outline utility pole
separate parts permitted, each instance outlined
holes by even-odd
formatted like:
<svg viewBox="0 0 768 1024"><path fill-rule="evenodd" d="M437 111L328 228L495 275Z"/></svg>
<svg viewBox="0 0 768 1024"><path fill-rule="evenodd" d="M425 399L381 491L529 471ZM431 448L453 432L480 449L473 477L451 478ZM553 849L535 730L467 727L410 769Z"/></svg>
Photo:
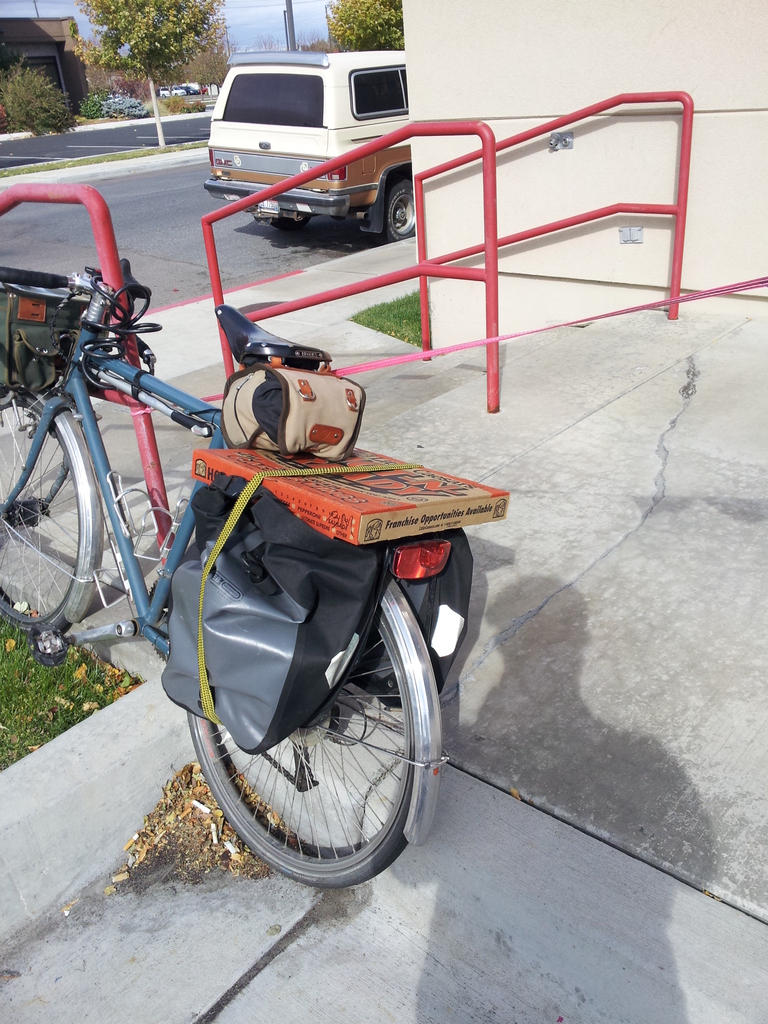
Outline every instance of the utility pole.
<svg viewBox="0 0 768 1024"><path fill-rule="evenodd" d="M297 50L295 35L295 31L292 4L292 0L285 0L286 6L285 15L288 40L288 50Z"/></svg>

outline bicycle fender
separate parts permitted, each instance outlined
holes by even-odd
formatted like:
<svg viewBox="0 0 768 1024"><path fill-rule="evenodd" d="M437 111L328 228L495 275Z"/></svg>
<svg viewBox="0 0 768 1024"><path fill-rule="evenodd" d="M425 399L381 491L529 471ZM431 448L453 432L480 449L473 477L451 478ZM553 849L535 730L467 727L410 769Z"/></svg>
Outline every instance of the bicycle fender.
<svg viewBox="0 0 768 1024"><path fill-rule="evenodd" d="M397 645L403 656L410 685L409 689L413 705L414 737L412 754L414 762L414 781L409 810L404 830L406 838L410 844L417 846L425 842L429 834L437 805L442 765L442 726L438 692L426 642L420 630L407 631L401 627L396 636ZM406 623L413 614L408 601L398 586L393 583L384 594L382 601L398 604L401 615L394 618L399 623Z"/></svg>

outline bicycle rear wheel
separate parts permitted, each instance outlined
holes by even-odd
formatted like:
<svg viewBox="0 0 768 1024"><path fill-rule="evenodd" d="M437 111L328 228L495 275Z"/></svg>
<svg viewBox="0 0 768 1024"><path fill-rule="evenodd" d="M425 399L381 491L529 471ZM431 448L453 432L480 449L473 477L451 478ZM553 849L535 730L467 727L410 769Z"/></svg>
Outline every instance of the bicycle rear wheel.
<svg viewBox="0 0 768 1024"><path fill-rule="evenodd" d="M202 770L227 820L250 849L279 872L304 883L320 887L344 887L364 882L386 868L406 846L404 831L414 783L413 750L419 747L415 731L424 726L414 712L416 687L424 684L418 675L431 670L405 648L416 650L423 644L417 623L407 603L392 596L393 583L379 607L368 645L325 719L313 728L297 730L286 740L261 755L250 755L237 748L226 728L189 714L190 731ZM396 638L405 631L417 642L399 646Z"/></svg>
<svg viewBox="0 0 768 1024"><path fill-rule="evenodd" d="M29 480L11 506L0 517L0 615L22 627L51 626L62 630L83 618L94 594L93 572L101 563L103 533L97 487L81 430L70 412L64 411L56 416L39 453ZM4 502L15 485L26 462L43 407L43 398L24 392L10 392L0 399L0 502Z"/></svg>

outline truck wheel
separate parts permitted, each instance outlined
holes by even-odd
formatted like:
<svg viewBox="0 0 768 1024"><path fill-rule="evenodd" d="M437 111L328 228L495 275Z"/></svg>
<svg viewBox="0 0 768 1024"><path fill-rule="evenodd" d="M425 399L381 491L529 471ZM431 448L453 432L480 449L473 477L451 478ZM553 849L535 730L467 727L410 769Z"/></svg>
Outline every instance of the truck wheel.
<svg viewBox="0 0 768 1024"><path fill-rule="evenodd" d="M297 220L289 217L279 216L270 220L271 225L279 230L286 231L296 231L306 226L311 218L308 215Z"/></svg>
<svg viewBox="0 0 768 1024"><path fill-rule="evenodd" d="M387 192L385 222L386 237L388 242L398 241L412 237L415 232L415 205L413 193L413 186L411 180L402 180L391 185Z"/></svg>

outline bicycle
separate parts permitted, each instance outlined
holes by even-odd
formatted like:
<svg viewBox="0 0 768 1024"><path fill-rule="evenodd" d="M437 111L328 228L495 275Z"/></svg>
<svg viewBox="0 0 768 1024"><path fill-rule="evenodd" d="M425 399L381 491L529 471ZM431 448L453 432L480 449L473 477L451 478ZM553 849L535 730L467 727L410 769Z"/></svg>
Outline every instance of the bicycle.
<svg viewBox="0 0 768 1024"><path fill-rule="evenodd" d="M140 322L148 309L151 292L132 277L128 261L121 261L125 286L117 291L107 287L96 270L65 276L0 267L0 281L57 301L57 311L77 295L89 301L77 336L60 348L57 380L44 394L0 386L0 615L26 630L35 656L51 665L64 659L68 644L144 637L165 657L169 649L167 618L171 578L192 539L195 517L187 501L181 500L174 511L150 506L137 528L118 474L110 465L92 402L107 389L121 391L168 417L214 447L223 447L217 408L154 377L152 354L139 338L145 370L128 361L125 346L159 326ZM320 887L350 886L370 878L391 864L409 842L417 845L426 840L436 805L442 756L440 712L434 673L420 625L392 570L388 550L376 614L347 671L332 709L321 722L311 722L263 755L250 756L239 749L222 725L188 714L194 748L204 774L224 814L245 843L268 864L298 881ZM110 584L121 589L133 616L102 627L66 632L85 616L98 594L104 605L104 550L111 551L117 574ZM149 527L160 537L157 517L168 517L170 526L156 550L157 580L149 590L141 567L139 547ZM290 353L295 347L264 332L228 306L230 318L255 337L266 336Z"/></svg>

